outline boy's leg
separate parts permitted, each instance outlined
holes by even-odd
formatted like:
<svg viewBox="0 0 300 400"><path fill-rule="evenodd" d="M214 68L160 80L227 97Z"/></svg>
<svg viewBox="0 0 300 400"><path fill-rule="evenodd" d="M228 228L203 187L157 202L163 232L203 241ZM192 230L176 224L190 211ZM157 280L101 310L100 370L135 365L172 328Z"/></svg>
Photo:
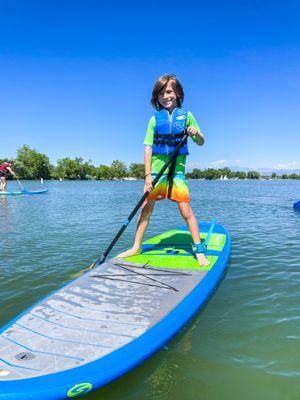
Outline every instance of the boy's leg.
<svg viewBox="0 0 300 400"><path fill-rule="evenodd" d="M138 254L140 252L141 248L142 241L146 230L149 224L150 218L154 208L156 200L149 200L149 201L143 204L141 212L139 217L138 220L135 237L134 244L132 248L116 256L119 258L123 258Z"/></svg>
<svg viewBox="0 0 300 400"><path fill-rule="evenodd" d="M188 227L193 240L195 244L200 244L200 236L198 222L194 215L194 214L189 203L185 202L177 202L178 206L182 216L184 219ZM208 266L209 265L209 261L208 260L204 255L204 253L195 253L196 257L200 265L204 266Z"/></svg>

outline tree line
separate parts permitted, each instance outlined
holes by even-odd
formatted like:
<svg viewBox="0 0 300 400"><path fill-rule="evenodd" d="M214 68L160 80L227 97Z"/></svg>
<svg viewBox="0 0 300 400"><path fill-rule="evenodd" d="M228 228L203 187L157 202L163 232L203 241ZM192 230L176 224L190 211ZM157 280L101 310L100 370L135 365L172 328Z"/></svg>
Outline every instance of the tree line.
<svg viewBox="0 0 300 400"><path fill-rule="evenodd" d="M196 169L196 168L190 173L186 174L188 178L197 179L213 180L225 178L230 179L260 179L261 177L260 173L256 171L250 171L246 172L240 171L233 171L229 168L225 167L226 168L217 169L209 168L204 170Z"/></svg>
<svg viewBox="0 0 300 400"><path fill-rule="evenodd" d="M144 179L144 164L132 163L128 168L124 162L115 159L110 166L104 165L94 166L91 161L84 161L82 157L75 157L74 159L67 157L58 160L56 166L53 165L45 154L40 153L26 145L25 145L17 150L17 155L14 160L13 169L20 179L27 179L32 180L41 178L46 179L82 180L93 179L122 179L129 176L138 179ZM5 159L0 159L0 164L8 160L7 158Z"/></svg>
<svg viewBox="0 0 300 400"><path fill-rule="evenodd" d="M196 169L196 168L190 173L186 173L186 177L193 179L199 179L212 180L225 178L230 179L237 179L241 180L248 179L256 179L256 180L264 178L269 179L300 179L300 174L293 173L291 174L285 174L279 175L273 172L270 176L262 176L259 172L255 171L250 171L246 172L242 171L233 171L229 168L225 167L226 168L217 169L209 168L204 170Z"/></svg>
<svg viewBox="0 0 300 400"><path fill-rule="evenodd" d="M94 166L91 161L85 161L80 157L71 158L67 157L58 160L56 166L52 165L48 157L44 154L40 153L26 145L17 150L17 155L14 161L13 169L20 179L27 179L32 180L41 178L46 179L80 180L93 179L99 180L122 179L129 177L137 179L144 179L144 164L140 163L133 163L128 166L123 162L115 159L110 166L104 165ZM250 171L246 172L240 171L233 171L228 168L216 169L210 168L202 170L196 168L191 172L187 173L187 178L211 180L224 178L233 179L261 179L260 173L256 171ZM300 179L300 174L285 174L278 176L274 172L271 177L273 179L279 178L284 179ZM9 159L0 159L1 164Z"/></svg>

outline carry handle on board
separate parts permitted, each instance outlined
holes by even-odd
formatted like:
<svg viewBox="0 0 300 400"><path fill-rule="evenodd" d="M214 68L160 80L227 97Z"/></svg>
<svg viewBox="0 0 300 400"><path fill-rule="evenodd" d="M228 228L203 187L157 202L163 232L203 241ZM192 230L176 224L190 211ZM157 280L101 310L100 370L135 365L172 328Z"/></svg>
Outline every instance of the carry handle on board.
<svg viewBox="0 0 300 400"><path fill-rule="evenodd" d="M143 203L150 193L148 189L141 198L127 219L127 220L122 226L110 244L100 257L96 260L92 266L93 268L103 263L110 252L116 243L131 221ZM172 162L177 156L180 149L186 142L189 135L185 129L183 132L183 136L181 140L176 147L169 159L159 172L155 178L152 183L153 189L163 174Z"/></svg>

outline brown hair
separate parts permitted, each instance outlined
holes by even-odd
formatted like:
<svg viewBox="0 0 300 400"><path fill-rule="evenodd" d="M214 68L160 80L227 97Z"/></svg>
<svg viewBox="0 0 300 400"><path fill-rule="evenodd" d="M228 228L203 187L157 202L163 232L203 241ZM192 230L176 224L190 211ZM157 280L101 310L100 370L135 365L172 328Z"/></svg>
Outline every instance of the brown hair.
<svg viewBox="0 0 300 400"><path fill-rule="evenodd" d="M164 75L159 78L156 82L153 89L152 94L151 103L154 108L161 111L162 107L158 100L159 93L170 83L176 95L177 99L177 105L180 109L184 99L184 92L181 84L178 80L175 75L171 74L167 74L169 75Z"/></svg>

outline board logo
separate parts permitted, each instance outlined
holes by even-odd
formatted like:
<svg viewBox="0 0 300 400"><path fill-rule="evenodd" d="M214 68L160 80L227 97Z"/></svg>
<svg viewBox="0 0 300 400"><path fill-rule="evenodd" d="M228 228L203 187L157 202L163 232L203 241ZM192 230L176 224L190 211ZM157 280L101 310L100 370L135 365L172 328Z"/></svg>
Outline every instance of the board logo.
<svg viewBox="0 0 300 400"><path fill-rule="evenodd" d="M92 389L92 384L90 383L82 383L74 385L67 393L67 395L70 399L71 398L82 395L88 392Z"/></svg>

